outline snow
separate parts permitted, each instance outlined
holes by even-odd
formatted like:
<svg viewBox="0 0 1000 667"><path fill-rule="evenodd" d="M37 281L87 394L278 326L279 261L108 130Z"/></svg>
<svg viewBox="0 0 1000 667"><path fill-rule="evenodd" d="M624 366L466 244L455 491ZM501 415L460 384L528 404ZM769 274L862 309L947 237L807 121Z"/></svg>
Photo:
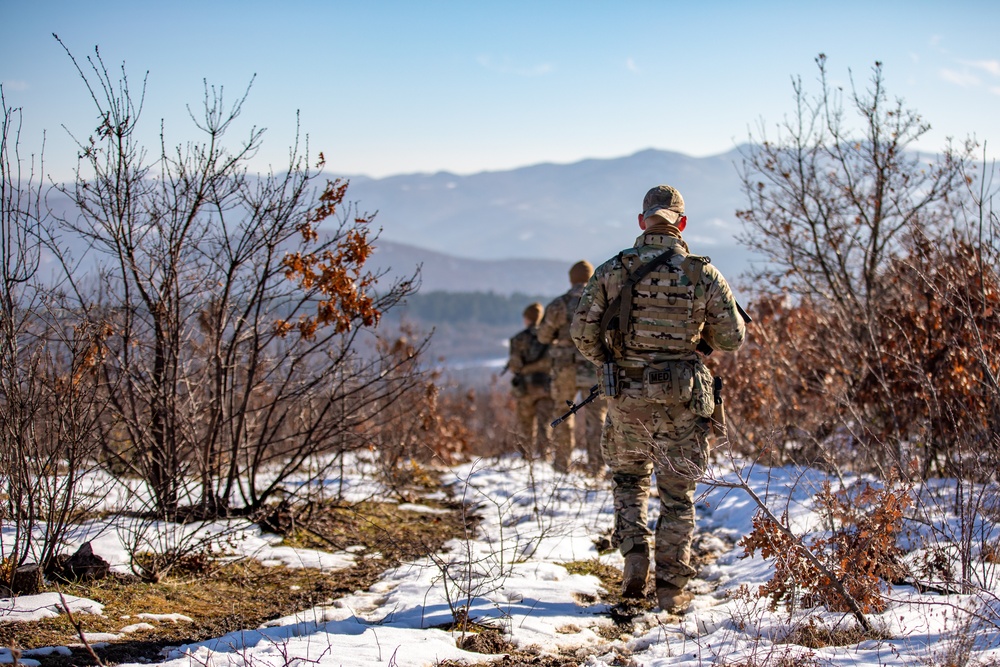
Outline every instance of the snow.
<svg viewBox="0 0 1000 667"><path fill-rule="evenodd" d="M593 541L613 524L610 482L575 474L557 475L549 466L510 457L470 462L448 470L446 482L480 519L477 534L448 543L439 553L389 570L375 586L320 606L204 642L166 649L163 658L169 667L281 666L293 664L423 667L448 659L477 663L497 658L457 648L460 634L446 630L460 609L476 622L496 627L518 648L539 653L560 653L590 667L631 664L641 667L719 664L769 664L803 655L816 664L873 666L937 664L966 650L978 662L1000 659L1000 599L995 567L975 565L976 594L943 595L900 585L892 589L888 610L868 617L886 639L870 639L846 646L809 649L784 642L794 632L811 623L830 630L854 628L853 617L821 610L773 610L754 593L773 573L772 565L758 555L747 559L736 542L750 531L757 506L745 490L733 487L740 475L776 515L786 515L797 532L824 530L813 499L824 483L852 485L863 480L833 478L811 469L722 466L699 488L699 545L719 554L688 587L696 596L688 612L679 617L652 610L633 619L632 629L614 628L596 576L569 573L564 563L593 560L620 569L623 559L617 552L598 554ZM128 547L141 537L150 549L173 540L200 540L222 554L256 558L266 563L331 570L353 564L355 548L334 554L282 546L279 539L246 522L214 522L192 527L149 523L93 522L75 527L70 536L74 545L92 539L94 551L119 569L127 568ZM58 595L48 594L0 601L0 622L40 618L62 612ZM921 533L942 536L959 529L958 519L944 511L949 485L944 482L927 490L940 495L940 517L914 525L906 536L912 548L923 544ZM106 642L151 623L190 622L184 615L138 614ZM73 613L101 613L101 604L66 596ZM996 543L996 526L985 520L976 529ZM370 497L369 481L349 482ZM0 649L0 662L12 662L10 650ZM430 513L433 508L411 503L406 508ZM25 653L19 662L29 665L36 662ZM654 499L649 518L657 517Z"/></svg>
<svg viewBox="0 0 1000 667"><path fill-rule="evenodd" d="M47 618L52 618L64 613L64 605L74 614L102 614L104 606L94 601L69 595L61 595L57 593L45 593L37 595L26 596L10 599L0 599L0 623L8 622L32 621Z"/></svg>

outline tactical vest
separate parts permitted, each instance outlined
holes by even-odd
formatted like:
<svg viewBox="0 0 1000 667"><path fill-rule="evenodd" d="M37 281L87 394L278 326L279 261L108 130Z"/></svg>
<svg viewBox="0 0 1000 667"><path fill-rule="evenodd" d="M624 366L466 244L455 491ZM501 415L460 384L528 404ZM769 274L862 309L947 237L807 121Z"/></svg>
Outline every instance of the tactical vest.
<svg viewBox="0 0 1000 667"><path fill-rule="evenodd" d="M601 322L606 344L617 360L629 356L648 357L652 352L661 357L665 354L678 359L694 359L704 323L704 303L696 309L697 302L704 299L704 289L700 284L703 268L710 258L686 254L678 249L670 249L644 263L636 250L623 251L618 257L625 275L620 293L613 298ZM684 257L679 268L672 268L670 261L676 254Z"/></svg>
<svg viewBox="0 0 1000 667"><path fill-rule="evenodd" d="M547 375L551 367L551 360L546 353L549 346L540 343L537 338L535 328L533 327L524 330L511 339L510 343L512 355L517 357L521 362L520 374L544 373Z"/></svg>

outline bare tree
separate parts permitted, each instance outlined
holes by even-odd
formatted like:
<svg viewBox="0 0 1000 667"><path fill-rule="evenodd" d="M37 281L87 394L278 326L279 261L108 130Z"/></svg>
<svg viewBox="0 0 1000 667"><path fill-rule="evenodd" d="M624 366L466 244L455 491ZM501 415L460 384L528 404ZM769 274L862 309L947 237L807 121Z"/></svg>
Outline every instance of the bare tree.
<svg viewBox="0 0 1000 667"><path fill-rule="evenodd" d="M30 377L32 366L29 353L25 350L31 300L35 297L32 289L40 258L40 245L38 241L38 196L32 170L25 183L20 147L21 111L9 106L0 86L0 105L2 109L2 134L0 138L0 286L0 430L0 474L3 478L6 497L0 521L14 523L13 544L5 546L17 567L27 558L30 532L35 523L30 474L20 459L26 452L30 426L37 403L34 394L35 386ZM11 578L14 568L6 568ZM2 584L13 583L8 577Z"/></svg>
<svg viewBox="0 0 1000 667"><path fill-rule="evenodd" d="M972 143L956 149L950 143L940 155L926 158L910 148L930 127L901 100L890 101L879 62L874 65L867 89L860 90L852 83L846 96L829 81L825 55L816 59L819 73L819 92L810 95L800 78L793 81L795 109L771 140L762 126L743 154L741 177L749 208L738 213L749 227L742 240L767 260L753 276L755 290L796 308L806 307L816 319L812 337L795 340L795 351L813 371L802 379L808 391L824 397L830 407L829 418L820 431L846 430L852 442L884 445L872 449L874 464L899 463L904 457L901 444L911 424L893 410L893 401L859 403L857 395L863 383L874 383L888 393L892 371L886 368L881 346L885 324L878 313L895 288L891 273L892 263L907 254L914 237L953 230L962 199Z"/></svg>
<svg viewBox="0 0 1000 667"><path fill-rule="evenodd" d="M103 452L115 468L146 480L158 515L176 518L185 505L197 505L199 515L255 511L303 470L320 479L338 453L363 444L357 428L418 383L420 343L405 358L379 352L377 326L382 312L416 289L415 276L378 289L379 277L363 269L376 237L370 229L373 216L357 212L345 199L347 183L333 180L317 189L323 154L311 166L308 146L292 145L286 171L258 176L250 173L247 165L261 145L264 131L255 127L231 150L227 141L250 90L228 106L222 89L207 85L200 115L190 114L201 139L171 148L161 123L161 144L154 153L137 139L146 87L134 91L124 70L113 78L96 50L83 64L69 54L95 105L99 124L92 136L79 141L80 159L74 184L61 189L73 202L76 214L60 220L63 231L83 237L100 260L98 289L74 282L79 312L108 318L112 329L102 370L115 417L104 422Z"/></svg>

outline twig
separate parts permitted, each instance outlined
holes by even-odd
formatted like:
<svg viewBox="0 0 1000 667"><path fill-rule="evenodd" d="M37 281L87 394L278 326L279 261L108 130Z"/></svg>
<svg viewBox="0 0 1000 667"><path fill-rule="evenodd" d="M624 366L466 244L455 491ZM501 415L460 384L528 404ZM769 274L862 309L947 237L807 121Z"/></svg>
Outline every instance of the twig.
<svg viewBox="0 0 1000 667"><path fill-rule="evenodd" d="M105 665L96 653L85 637L81 624L76 620L65 599L63 592L57 586L57 591L59 595L61 604L70 622L76 630L78 636L88 653L99 667L105 667Z"/></svg>

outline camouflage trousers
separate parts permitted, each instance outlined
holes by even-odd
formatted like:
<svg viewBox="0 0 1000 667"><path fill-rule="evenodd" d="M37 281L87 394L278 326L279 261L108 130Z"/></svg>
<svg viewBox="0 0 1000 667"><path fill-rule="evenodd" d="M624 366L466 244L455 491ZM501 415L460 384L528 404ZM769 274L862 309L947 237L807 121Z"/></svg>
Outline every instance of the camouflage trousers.
<svg viewBox="0 0 1000 667"><path fill-rule="evenodd" d="M590 389L596 381L596 376L592 379L579 375L575 364L554 367L551 387L553 406L552 420L564 414L569 408L567 401L576 402L578 395L581 399L589 395ZM588 470L597 471L603 467L600 445L607 408L607 400L600 397L576 413L584 420L583 429L587 459ZM550 429L550 438L554 449L553 466L557 471L564 472L568 470L572 453L576 446L575 430L576 426L575 414L554 429Z"/></svg>
<svg viewBox="0 0 1000 667"><path fill-rule="evenodd" d="M517 427L516 438L518 447L525 458L538 458L543 459L548 455L549 445L549 430L550 416L552 412L552 401L548 388L537 388L531 387L524 396L516 397L516 407Z"/></svg>
<svg viewBox="0 0 1000 667"><path fill-rule="evenodd" d="M638 550L649 550L650 537L654 538L654 560L657 581L683 588L696 572L690 563L692 538L695 526L694 496L697 480L704 474L708 451L707 437L710 422L695 415L684 405L672 406L624 395L610 401L607 424L601 443L603 454L612 472L615 521L613 541L623 555ZM648 527L648 501L651 484L651 476L654 471L660 508L654 532Z"/></svg>

